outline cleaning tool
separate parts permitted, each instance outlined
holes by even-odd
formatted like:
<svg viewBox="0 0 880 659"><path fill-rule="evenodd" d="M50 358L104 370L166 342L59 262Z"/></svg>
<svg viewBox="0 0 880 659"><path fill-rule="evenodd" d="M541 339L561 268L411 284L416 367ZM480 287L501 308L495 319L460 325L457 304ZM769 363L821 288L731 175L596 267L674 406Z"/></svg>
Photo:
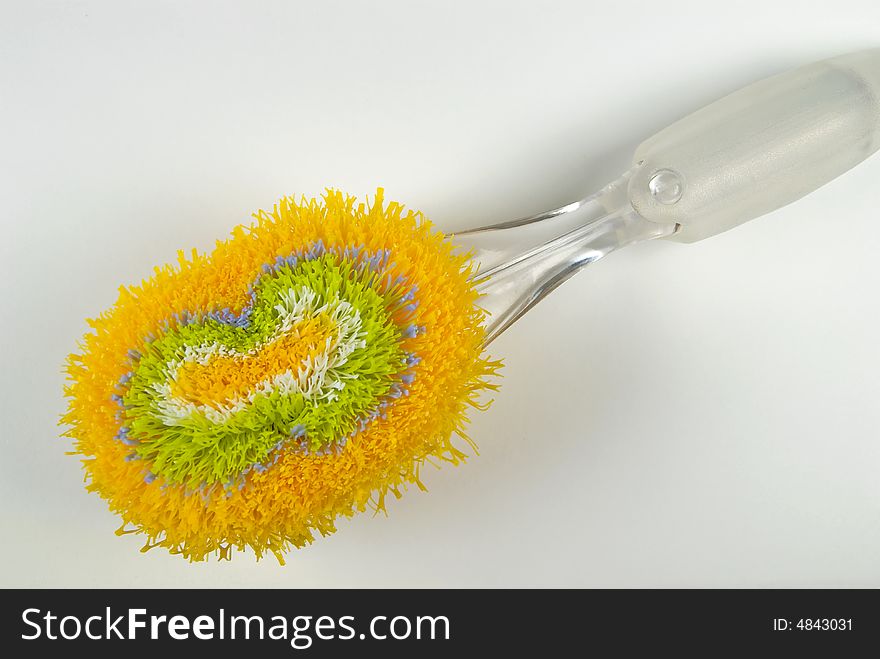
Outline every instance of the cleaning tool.
<svg viewBox="0 0 880 659"><path fill-rule="evenodd" d="M408 484L423 487L418 473L425 462L461 462L467 455L452 437L465 439L468 410L486 408L488 392L495 390L500 363L484 354L487 345L548 293L581 268L619 247L656 237L694 243L796 200L857 164L880 147L880 49L835 58L758 82L690 115L641 144L629 170L595 194L544 214L446 236L419 213L385 200L380 188L369 205L332 189L319 200L285 197L248 227L239 226L209 254L183 254L138 286L122 287L115 305L95 319L66 366L68 409L62 420L84 465L86 488L102 496L123 521L118 533L144 533L144 551L158 545L194 561L250 548L259 557L270 551L283 563L285 552L334 531L337 518L368 508L384 509L387 494L398 496Z"/></svg>

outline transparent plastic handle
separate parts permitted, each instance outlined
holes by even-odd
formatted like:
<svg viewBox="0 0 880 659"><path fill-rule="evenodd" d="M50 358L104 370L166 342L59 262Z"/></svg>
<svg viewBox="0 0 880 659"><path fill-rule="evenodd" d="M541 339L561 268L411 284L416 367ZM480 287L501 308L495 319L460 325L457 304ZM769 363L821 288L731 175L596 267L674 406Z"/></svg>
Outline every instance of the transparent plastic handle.
<svg viewBox="0 0 880 659"><path fill-rule="evenodd" d="M457 232L452 239L469 252L476 269L471 279L481 296L479 304L488 312L485 343L489 343L560 284L587 265L618 248L642 241L662 238L691 242L714 235L792 202L850 169L880 147L880 48L835 58L767 79L732 94L683 119L643 143L637 150L633 167L601 190L573 203L526 218Z"/></svg>
<svg viewBox="0 0 880 659"><path fill-rule="evenodd" d="M639 166L629 183L630 204L642 217L657 223L677 223L680 229L668 238L690 243L726 230L792 202L832 180L869 156L880 147L880 48L826 60L752 84L684 118L644 142L637 150L633 160Z"/></svg>

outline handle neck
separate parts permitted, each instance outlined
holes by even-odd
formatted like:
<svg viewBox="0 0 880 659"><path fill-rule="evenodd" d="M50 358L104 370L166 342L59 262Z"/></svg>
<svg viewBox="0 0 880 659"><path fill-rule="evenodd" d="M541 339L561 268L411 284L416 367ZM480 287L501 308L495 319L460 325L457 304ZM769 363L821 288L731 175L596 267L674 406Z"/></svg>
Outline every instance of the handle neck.
<svg viewBox="0 0 880 659"><path fill-rule="evenodd" d="M630 170L595 194L584 199L551 211L526 218L457 233L452 236L455 243L472 252L472 259L478 266L472 280L481 296L480 305L490 313L486 323L486 345L493 340L548 294L582 268L620 247L637 242L670 235L675 231L676 225L650 222L638 215L631 207L627 193L628 182L635 170Z"/></svg>

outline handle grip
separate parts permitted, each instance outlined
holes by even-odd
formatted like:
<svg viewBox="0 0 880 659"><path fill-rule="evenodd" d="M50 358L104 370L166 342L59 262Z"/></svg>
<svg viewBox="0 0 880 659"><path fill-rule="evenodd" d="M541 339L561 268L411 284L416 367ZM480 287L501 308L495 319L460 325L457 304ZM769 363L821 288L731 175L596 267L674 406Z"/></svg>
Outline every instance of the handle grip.
<svg viewBox="0 0 880 659"><path fill-rule="evenodd" d="M640 144L633 159L639 166L627 187L632 207L646 219L660 223L679 223L680 229L670 238L684 242L693 242L721 232L793 202L850 169L880 148L880 48L833 58L762 80L727 96L677 122Z"/></svg>

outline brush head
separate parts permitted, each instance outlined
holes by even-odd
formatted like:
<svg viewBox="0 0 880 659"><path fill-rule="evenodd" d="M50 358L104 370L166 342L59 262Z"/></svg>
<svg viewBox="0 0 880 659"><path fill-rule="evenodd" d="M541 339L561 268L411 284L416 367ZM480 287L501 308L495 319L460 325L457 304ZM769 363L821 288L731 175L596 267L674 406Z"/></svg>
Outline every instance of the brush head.
<svg viewBox="0 0 880 659"><path fill-rule="evenodd" d="M271 551L283 562L283 552L334 531L336 518L373 506L383 509L385 493L418 481L419 466L431 456L458 464L466 455L453 445L452 434L463 436L467 409L476 404L499 365L482 355L484 313L477 305L467 259L421 216L394 203L384 204L380 188L371 207L333 190L319 200L283 198L271 213L259 212L252 227L239 227L210 254L179 255L178 264L162 268L139 286L122 288L115 306L91 322L80 353L68 357L68 412L63 418L86 470L87 489L99 493L124 520L118 533L139 532L147 535L146 549L157 545L196 561L213 554L228 558L232 550L250 548L259 556Z"/></svg>

